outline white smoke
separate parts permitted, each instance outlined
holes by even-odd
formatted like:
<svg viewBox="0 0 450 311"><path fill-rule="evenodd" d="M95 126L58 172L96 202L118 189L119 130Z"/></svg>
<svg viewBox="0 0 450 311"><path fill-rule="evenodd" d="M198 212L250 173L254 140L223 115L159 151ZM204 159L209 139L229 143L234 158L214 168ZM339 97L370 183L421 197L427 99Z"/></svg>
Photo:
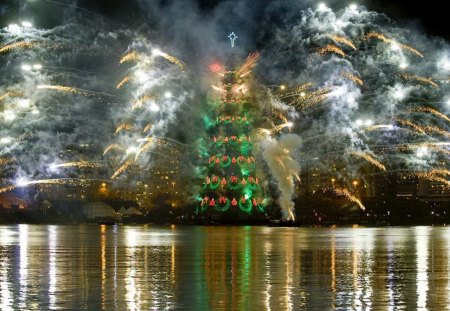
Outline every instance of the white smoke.
<svg viewBox="0 0 450 311"><path fill-rule="evenodd" d="M297 178L300 170L300 165L295 158L295 154L302 144L302 140L298 135L292 134L286 134L279 137L278 139L270 138L262 142L262 155L268 166L270 173L276 181L277 186L280 194L278 201L281 207L283 219L288 220L295 220L293 199L295 192L295 178Z"/></svg>

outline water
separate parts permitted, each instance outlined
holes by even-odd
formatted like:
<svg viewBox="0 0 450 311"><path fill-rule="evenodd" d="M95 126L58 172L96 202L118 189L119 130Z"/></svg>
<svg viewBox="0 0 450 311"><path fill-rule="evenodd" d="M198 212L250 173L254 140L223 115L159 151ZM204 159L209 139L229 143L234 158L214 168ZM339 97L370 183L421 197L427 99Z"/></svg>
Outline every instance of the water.
<svg viewBox="0 0 450 311"><path fill-rule="evenodd" d="M73 226L14 225L0 227L0 310L52 310L59 309L84 310L314 310L449 310L450 302L450 228L440 227L386 228L346 228L332 229L245 227L177 227L79 225Z"/></svg>

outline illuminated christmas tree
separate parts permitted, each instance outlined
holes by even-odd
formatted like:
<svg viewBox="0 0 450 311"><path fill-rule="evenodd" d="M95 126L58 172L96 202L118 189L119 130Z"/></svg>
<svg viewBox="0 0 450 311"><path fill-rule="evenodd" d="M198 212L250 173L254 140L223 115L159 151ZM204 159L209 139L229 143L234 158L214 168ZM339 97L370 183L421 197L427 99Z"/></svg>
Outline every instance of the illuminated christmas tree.
<svg viewBox="0 0 450 311"><path fill-rule="evenodd" d="M219 63L210 65L212 71L222 76L220 85L212 87L221 94L219 100L211 101L212 113L205 114L203 118L208 136L200 147L200 158L199 173L203 180L202 189L199 195L199 203L196 210L196 215L209 217L226 213L230 215L238 215L238 218L260 218L265 216L265 201L261 173L257 173L256 161L252 153L255 146L252 137L255 107L246 82L246 78L259 57L259 53L254 53L249 56L244 64L237 71L225 71Z"/></svg>

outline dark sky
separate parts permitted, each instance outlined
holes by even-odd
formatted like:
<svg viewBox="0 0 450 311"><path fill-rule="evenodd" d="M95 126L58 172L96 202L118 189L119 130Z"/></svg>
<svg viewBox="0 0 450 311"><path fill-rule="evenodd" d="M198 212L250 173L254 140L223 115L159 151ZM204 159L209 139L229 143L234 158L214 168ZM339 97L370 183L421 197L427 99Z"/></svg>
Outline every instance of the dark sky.
<svg viewBox="0 0 450 311"><path fill-rule="evenodd" d="M408 20L413 20L422 25L429 34L443 37L450 41L450 27L447 25L449 17L448 11L444 5L445 1L433 0L424 1L390 0L326 0L322 2L328 3L332 7L338 8L353 3L360 3L365 5L370 9L379 12L383 12L393 19L401 23ZM136 23L137 28L142 21L141 11L137 0L78 0L78 6L98 13L113 20L129 24ZM35 0L25 2L34 7L32 11L41 13L39 17L41 19L38 24L43 27L50 26L58 23L58 17L48 13L55 8L55 4L52 4L44 0ZM219 3L225 0L196 0L200 8L206 14L214 9ZM1 26L5 26L21 13L13 9L5 16L0 21ZM184 1L182 0L141 0L142 2L155 3L159 4L163 6L174 1ZM5 3L11 8L18 6L18 0L0 0L0 8ZM254 0L254 3L262 4L271 0ZM318 3L323 1L308 0L314 7L314 2ZM67 3L70 1L62 0L54 0L63 3ZM290 1L288 0L273 0L276 1ZM34 19L39 18L34 14Z"/></svg>
<svg viewBox="0 0 450 311"><path fill-rule="evenodd" d="M449 14L444 1L440 0L417 1L399 0L382 0L340 1L332 1L336 4L330 6L344 6L350 3L360 3L365 4L368 8L379 12L383 12L395 20L399 21L412 19L420 22L429 34L440 36L450 40L450 27L446 24L449 18ZM133 1L127 0L80 0L79 5L103 14L115 16L120 13L120 18L132 18L133 14L131 11L138 7L133 8ZM206 12L212 9L224 0L197 0L199 7ZM166 0L149 0L148 1L163 3L171 2ZM262 0L254 0L257 2Z"/></svg>

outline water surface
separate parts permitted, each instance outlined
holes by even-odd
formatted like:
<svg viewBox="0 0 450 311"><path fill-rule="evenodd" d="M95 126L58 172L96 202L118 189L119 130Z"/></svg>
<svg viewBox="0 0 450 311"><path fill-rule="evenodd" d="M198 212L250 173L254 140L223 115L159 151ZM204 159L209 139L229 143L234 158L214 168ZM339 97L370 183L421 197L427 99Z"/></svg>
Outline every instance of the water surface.
<svg viewBox="0 0 450 311"><path fill-rule="evenodd" d="M80 225L74 226L14 225L0 227L0 310L173 310L425 310L447 310L450 304L450 228L442 227L385 228L341 228L333 229L246 227L190 227L114 226Z"/></svg>

